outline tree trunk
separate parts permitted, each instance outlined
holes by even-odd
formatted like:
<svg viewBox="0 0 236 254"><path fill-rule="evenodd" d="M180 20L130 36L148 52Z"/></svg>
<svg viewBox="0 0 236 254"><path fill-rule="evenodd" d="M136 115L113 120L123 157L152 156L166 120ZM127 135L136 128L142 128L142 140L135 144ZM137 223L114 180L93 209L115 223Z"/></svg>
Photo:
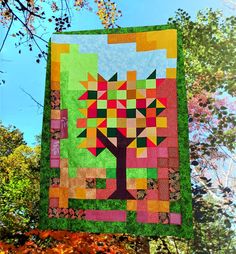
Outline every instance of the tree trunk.
<svg viewBox="0 0 236 254"><path fill-rule="evenodd" d="M99 139L104 145L116 158L116 174L117 188L115 192L108 198L111 199L125 199L123 200L132 199L136 199L128 192L127 188L126 179L126 154L128 145L135 139L133 138L127 138L124 136L117 130L117 146L116 146L112 143L110 141L98 128L97 131L97 136Z"/></svg>
<svg viewBox="0 0 236 254"><path fill-rule="evenodd" d="M118 147L117 155L116 160L117 164L116 169L116 178L117 188L115 192L108 198L110 199L126 199L124 200L131 199L136 199L127 191L126 176L126 147Z"/></svg>

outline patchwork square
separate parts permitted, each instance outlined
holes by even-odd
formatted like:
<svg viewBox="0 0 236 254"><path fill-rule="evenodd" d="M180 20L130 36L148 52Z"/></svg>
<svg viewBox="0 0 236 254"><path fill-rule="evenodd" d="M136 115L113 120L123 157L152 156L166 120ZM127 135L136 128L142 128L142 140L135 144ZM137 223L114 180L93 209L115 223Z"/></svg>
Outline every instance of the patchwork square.
<svg viewBox="0 0 236 254"><path fill-rule="evenodd" d="M192 237L191 185L190 180L188 146L188 120L184 80L181 38L177 30L166 26L131 28L107 31L101 30L86 32L53 34L49 47L49 52L42 143L40 229L62 229L100 233L125 233L150 236L159 235L169 235L188 238Z"/></svg>

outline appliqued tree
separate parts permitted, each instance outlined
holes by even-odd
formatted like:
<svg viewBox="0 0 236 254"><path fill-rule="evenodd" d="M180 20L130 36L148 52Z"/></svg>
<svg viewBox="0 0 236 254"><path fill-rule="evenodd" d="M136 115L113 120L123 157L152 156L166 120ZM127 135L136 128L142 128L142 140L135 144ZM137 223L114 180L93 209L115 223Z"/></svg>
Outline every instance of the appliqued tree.
<svg viewBox="0 0 236 254"><path fill-rule="evenodd" d="M117 73L112 76L109 80L105 80L99 73L96 79L88 73L88 80L80 83L88 90L78 99L87 101L87 108L79 109L85 118L78 119L77 126L84 129L77 137L86 139L78 146L81 148L87 148L94 156L98 156L104 149L108 149L116 159L116 172L117 190L108 198L113 199L135 199L128 191L126 185L126 172L127 148L136 148L136 158L147 158L147 149L150 147L156 147L166 138L157 134L157 128L167 128L167 117L158 115L166 108L166 98L157 98L157 94L158 84L162 82L162 79L156 79L156 70L145 80L136 80L136 71L127 71L127 81L118 81Z"/></svg>

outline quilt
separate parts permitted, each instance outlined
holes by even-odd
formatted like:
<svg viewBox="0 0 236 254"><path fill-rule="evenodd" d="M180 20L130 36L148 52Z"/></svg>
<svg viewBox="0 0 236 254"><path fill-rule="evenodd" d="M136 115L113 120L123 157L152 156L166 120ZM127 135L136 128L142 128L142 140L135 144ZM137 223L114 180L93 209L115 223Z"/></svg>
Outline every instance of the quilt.
<svg viewBox="0 0 236 254"><path fill-rule="evenodd" d="M192 209L188 137L188 121L181 35L176 29L166 26L145 27L58 33L52 35L49 45L42 140L40 216L40 229L61 229L102 233L127 233L146 236L169 235L190 238L192 234Z"/></svg>

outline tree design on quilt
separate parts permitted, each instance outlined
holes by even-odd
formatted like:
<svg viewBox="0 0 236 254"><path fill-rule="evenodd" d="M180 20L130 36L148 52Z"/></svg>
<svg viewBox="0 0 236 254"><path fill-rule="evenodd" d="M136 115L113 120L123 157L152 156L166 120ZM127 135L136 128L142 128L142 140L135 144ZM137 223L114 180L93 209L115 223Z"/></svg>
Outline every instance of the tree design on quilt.
<svg viewBox="0 0 236 254"><path fill-rule="evenodd" d="M156 147L166 138L157 134L157 128L167 128L167 117L158 115L166 109L166 98L158 98L157 95L158 84L162 82L162 79L156 79L156 72L155 70L144 80L136 80L137 71L127 71L127 81L118 81L118 77L117 73L108 80L105 80L99 73L96 78L88 73L88 80L80 83L86 88L86 92L81 95L78 99L87 101L87 108L82 108L78 110L85 116L77 120L77 126L85 129L79 134L78 138L84 138L84 140L79 146L79 148L87 148L94 156L98 156L104 149L108 149L116 159L116 189L109 197L109 199L137 199L127 189L127 184L126 180L127 168L126 164L127 160L127 148L135 148L137 158L147 158L147 152L149 147Z"/></svg>

